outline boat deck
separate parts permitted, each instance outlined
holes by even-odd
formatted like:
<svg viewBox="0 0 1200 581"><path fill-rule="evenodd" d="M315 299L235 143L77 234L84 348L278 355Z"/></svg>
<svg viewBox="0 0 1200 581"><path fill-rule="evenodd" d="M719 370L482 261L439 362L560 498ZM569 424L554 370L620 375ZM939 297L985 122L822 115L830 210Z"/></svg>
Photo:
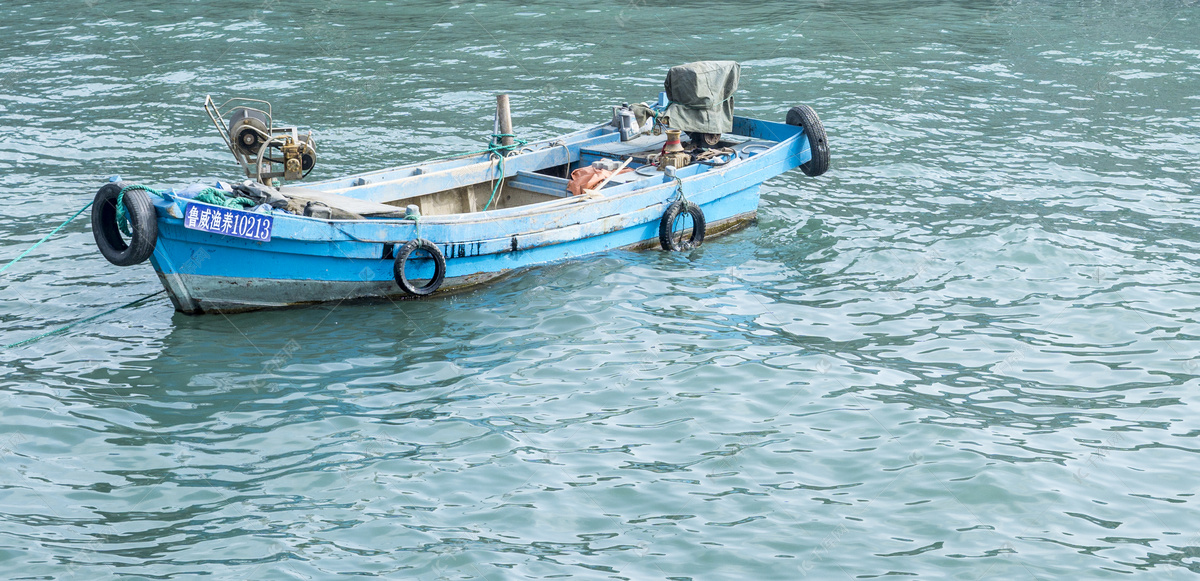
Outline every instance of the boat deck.
<svg viewBox="0 0 1200 581"><path fill-rule="evenodd" d="M601 126L574 140L534 143L507 157L504 166L504 182L493 197L492 190L499 173L498 163L486 155L412 165L358 176L348 184L327 182L306 187L284 187L283 194L305 201L318 201L332 208L366 219L403 219L405 205L417 205L423 216L443 216L513 208L571 197L567 188L571 171L600 160L622 160L632 158L628 168L635 171L615 176L601 190L607 190L643 180L661 183L664 174L652 164L651 157L662 151L666 135L642 135L624 142L610 129ZM752 145L769 148L778 142L727 133L718 146L732 149L743 159L743 149ZM702 164L691 172L707 171L712 168Z"/></svg>

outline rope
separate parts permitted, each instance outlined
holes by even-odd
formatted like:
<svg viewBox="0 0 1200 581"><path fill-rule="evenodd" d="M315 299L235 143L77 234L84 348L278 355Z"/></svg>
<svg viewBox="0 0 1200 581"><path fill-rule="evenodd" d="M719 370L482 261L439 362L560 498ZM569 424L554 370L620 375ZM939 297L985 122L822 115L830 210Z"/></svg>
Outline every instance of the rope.
<svg viewBox="0 0 1200 581"><path fill-rule="evenodd" d="M24 257L55 234L65 226L72 221L91 206L93 202L89 202L83 207L36 243L18 256L10 261L2 268L0 269L1 274L18 261Z"/></svg>
<svg viewBox="0 0 1200 581"><path fill-rule="evenodd" d="M224 191L209 187L202 190L191 198L198 201L229 208L236 209L243 209L255 206L257 204L248 198L239 196L233 196Z"/></svg>
<svg viewBox="0 0 1200 581"><path fill-rule="evenodd" d="M225 191L210 187L207 187L192 196L193 200L234 209L242 209L255 206L255 202L245 197L231 195ZM163 193L143 185L129 185L121 189L117 197L116 211L116 221L121 232L127 236L132 236L132 232L128 217L128 212L123 202L124 197L127 191L141 190L162 198Z"/></svg>
<svg viewBox="0 0 1200 581"><path fill-rule="evenodd" d="M516 149L527 144L527 140L515 139L515 135L511 134L503 134L497 133L492 135L493 141L486 152L498 157L498 162L497 171L499 175L499 179L495 181L491 194L488 201L483 210L487 211L490 207L502 185L505 178L504 160L507 154ZM505 137L514 138L512 144L508 145L501 145L501 139Z"/></svg>
<svg viewBox="0 0 1200 581"><path fill-rule="evenodd" d="M498 171L500 175L499 181L495 183L490 197L483 211L487 210L493 201L504 179L504 160L505 156L523 146L528 144L528 140L516 139L514 134L492 133L492 141L486 149L425 159L425 163L486 153L499 158ZM500 139L511 136L515 141L510 145L500 145ZM570 148L564 143L560 144L567 149L569 158Z"/></svg>
<svg viewBox="0 0 1200 581"><path fill-rule="evenodd" d="M419 240L421 237L420 229L421 231L421 216L418 214L406 214L404 218L406 220L410 219L414 221L415 231L415 238Z"/></svg>
<svg viewBox="0 0 1200 581"><path fill-rule="evenodd" d="M127 237L132 236L132 231L128 219L128 214L123 202L125 193L124 188L118 195L116 206L116 220L119 230Z"/></svg>
<svg viewBox="0 0 1200 581"><path fill-rule="evenodd" d="M685 208L688 203L683 191L683 183L682 179L675 175L674 180L676 183L676 191L678 194L678 199L683 201Z"/></svg>
<svg viewBox="0 0 1200 581"><path fill-rule="evenodd" d="M730 163L737 158L737 152L730 148L726 147L724 148L708 149L693 157L694 162L715 167L719 167ZM732 158L726 159L727 156L733 156Z"/></svg>
<svg viewBox="0 0 1200 581"><path fill-rule="evenodd" d="M126 191L140 189L161 197L161 193L145 186L137 185L132 185L124 188L118 193L116 218L119 227L126 236L130 236L131 232L128 220L128 214L123 203L123 198ZM92 201L87 204L28 249L6 264L0 271L2 273L27 255L92 206Z"/></svg>
<svg viewBox="0 0 1200 581"><path fill-rule="evenodd" d="M117 224L121 232L126 236L132 236L132 232L128 217L128 213L124 205L123 200L124 196L127 191L142 190L159 197L163 197L161 193L151 188L141 185L130 185L121 189L118 195L116 206L116 218Z"/></svg>
<svg viewBox="0 0 1200 581"><path fill-rule="evenodd" d="M132 301L97 314L71 323L28 339L6 345L6 350L34 343L48 337L62 333L74 327L99 318L121 309L133 306L166 292L165 288ZM132 235L129 222L128 212L124 204L124 196L127 191L141 190L163 198L162 193L143 185L130 185L121 189L118 195L116 205L116 220L119 228L127 237ZM1 274L18 261L23 258L92 206L93 202L90 202L28 249L6 264L0 271ZM201 193L219 195L230 203L237 203L243 200L250 202L244 198L235 198L231 199L223 192L212 188L208 188Z"/></svg>
<svg viewBox="0 0 1200 581"><path fill-rule="evenodd" d="M167 291L164 289L103 312L69 324L59 328L22 341L10 344L5 346L6 350L30 344L50 336L64 332L75 326L91 321L121 309L135 305Z"/></svg>
<svg viewBox="0 0 1200 581"><path fill-rule="evenodd" d="M492 191L488 201L482 211L486 212L490 207L497 193L501 187L505 177L504 160L504 155L499 155L498 167L499 179L494 182Z"/></svg>
<svg viewBox="0 0 1200 581"><path fill-rule="evenodd" d="M679 216L684 217L683 225L683 229L680 233L680 241L682 241L684 233L687 231L687 218L691 216L688 207L689 202L683 192L683 183L682 179L675 175L674 180L676 183L676 191L678 194L678 200L682 201L683 210ZM666 206L670 207L673 202L669 198ZM674 229L674 222L671 226L672 230ZM674 235L672 232L671 236L673 239Z"/></svg>

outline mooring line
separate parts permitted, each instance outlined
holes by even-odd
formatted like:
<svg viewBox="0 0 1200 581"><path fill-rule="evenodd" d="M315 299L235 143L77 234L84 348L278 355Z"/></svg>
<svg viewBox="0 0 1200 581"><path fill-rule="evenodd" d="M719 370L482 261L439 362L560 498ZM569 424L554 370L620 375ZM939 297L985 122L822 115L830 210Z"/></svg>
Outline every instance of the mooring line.
<svg viewBox="0 0 1200 581"><path fill-rule="evenodd" d="M98 314L68 324L59 328L22 341L7 345L5 348L9 349L26 345L33 343L50 336L64 332L75 326L91 321L121 309L135 305L153 297L167 292L164 289L144 296L125 304L113 308Z"/></svg>
<svg viewBox="0 0 1200 581"><path fill-rule="evenodd" d="M2 268L0 268L0 275L11 266L24 257L55 234L91 206L93 202L89 202L86 205L44 237L28 249L9 262Z"/></svg>

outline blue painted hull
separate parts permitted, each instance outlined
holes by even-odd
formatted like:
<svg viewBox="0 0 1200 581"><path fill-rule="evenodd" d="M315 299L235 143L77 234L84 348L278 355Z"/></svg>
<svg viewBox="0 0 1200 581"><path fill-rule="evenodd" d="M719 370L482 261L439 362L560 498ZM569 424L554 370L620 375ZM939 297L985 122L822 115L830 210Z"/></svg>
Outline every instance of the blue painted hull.
<svg viewBox="0 0 1200 581"><path fill-rule="evenodd" d="M390 218L325 220L276 212L269 243L187 229L183 226L182 209L190 200L170 196L156 203L159 217L157 245L151 261L178 310L186 313L225 312L374 297L404 298L394 279L390 249L419 236L437 244L446 258L446 281L439 293L475 284L514 269L595 254L619 248L657 247L660 217L677 194L677 181L663 177L652 177L602 189L602 195L554 200L483 212L477 211L424 217L419 221ZM806 136L799 127L738 117L733 133L769 142L771 146L720 167L690 166L679 171L684 195L703 209L710 233L739 226L754 218L762 181L806 163L811 157ZM455 187L456 176L494 166L487 158L464 157L457 160L398 168L314 184L309 188L367 201L395 196L398 187L416 194ZM529 158L561 156L548 162L587 162L590 147L616 147L620 143L611 136L613 127L601 126L552 141L531 144ZM407 274L414 280L431 276L432 260L409 260ZM520 170L522 160L517 155L507 160L506 176Z"/></svg>

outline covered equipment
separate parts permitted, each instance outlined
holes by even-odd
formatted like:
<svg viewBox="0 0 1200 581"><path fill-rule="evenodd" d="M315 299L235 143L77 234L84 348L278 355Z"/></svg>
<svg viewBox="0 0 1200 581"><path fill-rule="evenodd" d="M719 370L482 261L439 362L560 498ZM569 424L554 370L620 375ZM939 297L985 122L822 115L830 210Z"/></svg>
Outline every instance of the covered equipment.
<svg viewBox="0 0 1200 581"><path fill-rule="evenodd" d="M737 89L740 73L740 65L733 61L699 61L674 67L669 70L665 83L665 88L670 104L666 111L671 127L693 134L711 134L718 135L733 131L733 96Z"/></svg>

